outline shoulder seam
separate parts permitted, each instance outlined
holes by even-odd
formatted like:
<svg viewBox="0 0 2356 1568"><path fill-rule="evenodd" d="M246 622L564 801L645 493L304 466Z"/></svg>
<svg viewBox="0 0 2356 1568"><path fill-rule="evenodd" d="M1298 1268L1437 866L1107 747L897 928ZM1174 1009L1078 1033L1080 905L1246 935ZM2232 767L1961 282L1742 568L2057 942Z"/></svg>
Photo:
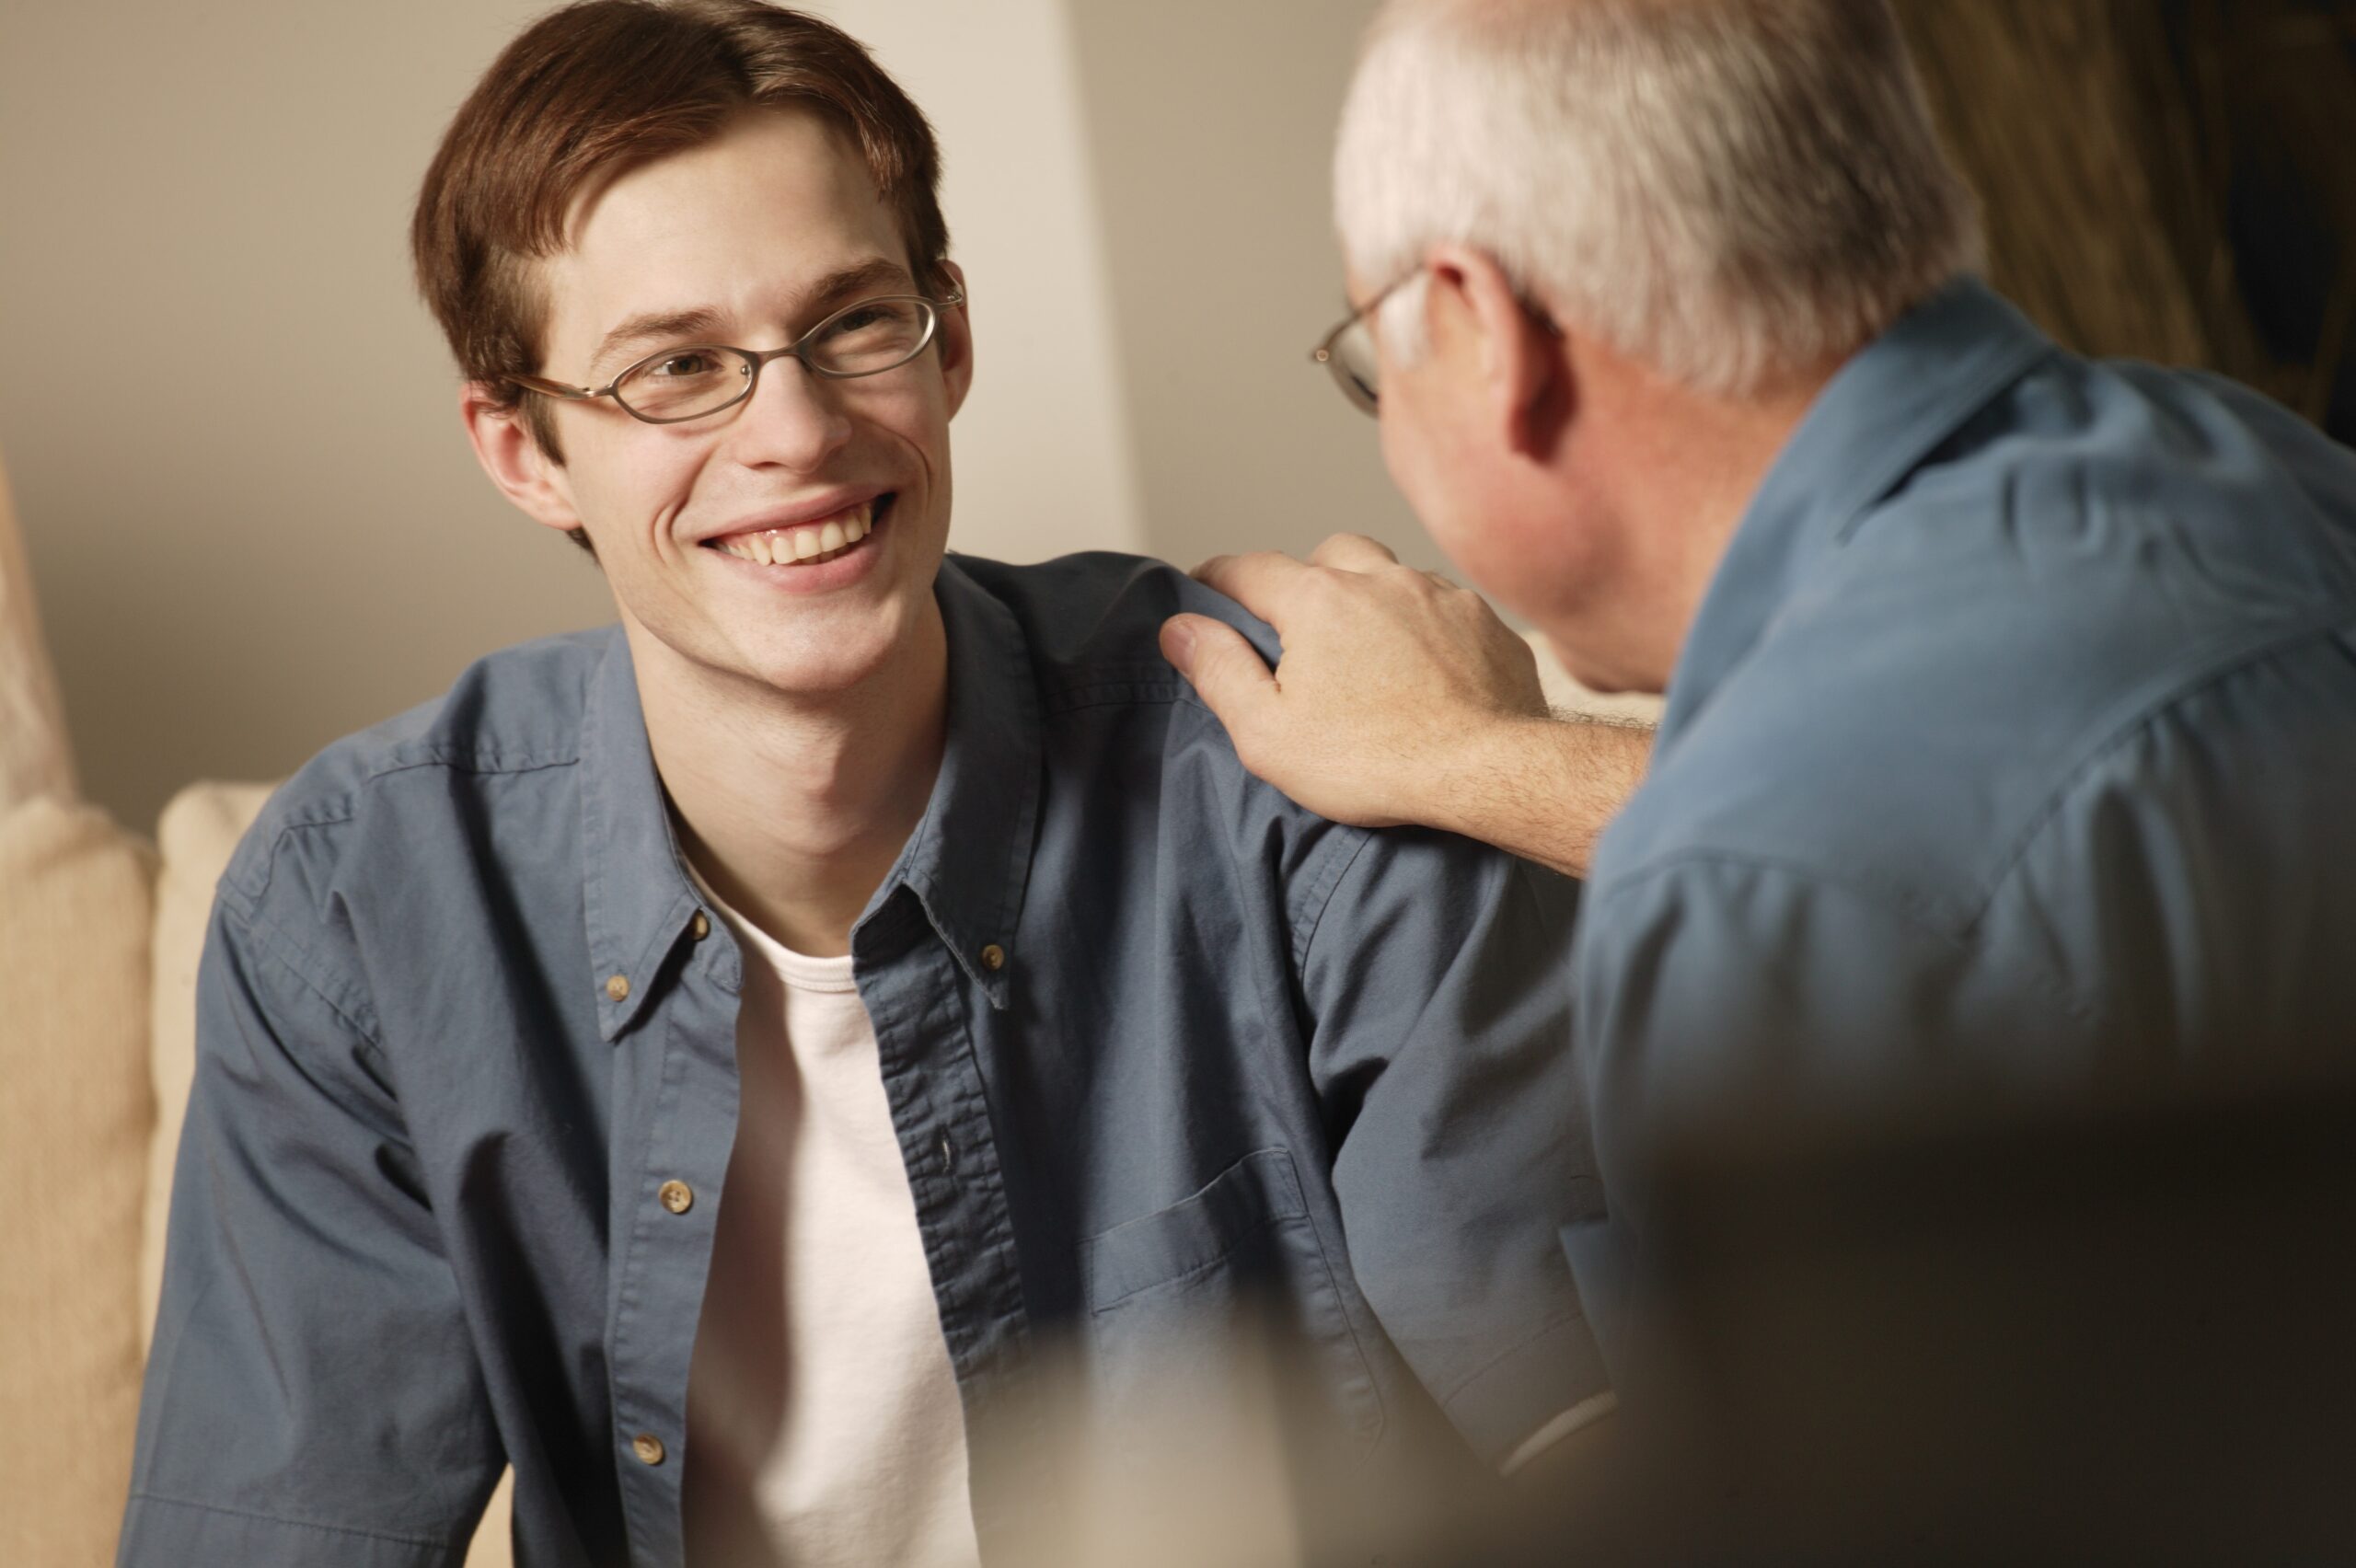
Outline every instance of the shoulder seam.
<svg viewBox="0 0 2356 1568"><path fill-rule="evenodd" d="M435 767L450 767L477 777L514 775L579 765L578 755L560 757L536 757L493 767L467 767L452 757L430 756L390 762L370 771L347 787L309 802L277 821L258 879L248 879L238 889L249 901L260 898L274 878L276 859L287 837L297 831L348 824L356 815L359 797L369 786L398 774Z"/></svg>
<svg viewBox="0 0 2356 1568"><path fill-rule="evenodd" d="M1239 760L1237 767L1253 785L1268 790L1308 824L1322 824L1331 831L1302 869L1311 878L1296 915L1294 899L1286 899L1287 919L1293 928L1291 958L1296 975L1304 973L1316 933L1340 885L1376 836L1370 831L1318 815L1292 802L1278 790L1242 768ZM1183 678L1157 684L1151 698L1190 709L1225 729L1217 713L1200 699Z"/></svg>
<svg viewBox="0 0 2356 1568"><path fill-rule="evenodd" d="M1612 873L1609 885L1597 889L1589 885L1598 905L1610 903L1632 885L1687 868L1722 868L1770 872L1833 889L1884 908L1928 935L1962 947L1972 919L1966 918L1959 927L1939 918L1938 912L1924 900L1898 888L1795 859L1712 846L1698 846L1673 849L1628 870Z"/></svg>
<svg viewBox="0 0 2356 1568"><path fill-rule="evenodd" d="M1602 890L1592 911L1581 911L1580 925L1592 928L1603 908L1634 884L1685 869L1733 869L1778 874L1811 886L1839 892L1888 913L1908 928L1969 957L1984 951L1969 940L1986 908L1984 900L1958 929L1937 920L1918 898L1816 867L1770 857L1719 849L1695 848L1673 852L1630 872L1615 875L1611 885ZM2026 973L2054 1005L2079 1025L2091 1027L2095 1020L2088 1009L2045 963L2024 955Z"/></svg>
<svg viewBox="0 0 2356 1568"><path fill-rule="evenodd" d="M1312 894L1315 907L1306 910L1306 918L1297 933L1293 960L1296 975L1305 975L1311 949L1323 919L1339 889L1376 836L1369 830L1334 823L1337 841L1334 848L1322 851L1322 861L1332 869L1320 871L1322 885L1316 885Z"/></svg>
<svg viewBox="0 0 2356 1568"><path fill-rule="evenodd" d="M2305 640L2343 635L2350 629L2350 605L2336 606L2330 616L2303 622L2263 640L2242 644L2136 706L2060 777L2040 808L2024 827L2013 847L1998 861L1972 919L1978 920L2023 866L2035 845L2056 822L2065 802L2081 789L2099 764L2148 731L2169 712L2234 675L2292 651Z"/></svg>
<svg viewBox="0 0 2356 1568"><path fill-rule="evenodd" d="M255 952L284 969L305 990L349 1029L382 1068L385 1064L377 1030L372 1024L356 1017L348 1000L330 995L328 983L311 972L316 960L275 922L264 920L257 910L225 912L242 926L252 941Z"/></svg>

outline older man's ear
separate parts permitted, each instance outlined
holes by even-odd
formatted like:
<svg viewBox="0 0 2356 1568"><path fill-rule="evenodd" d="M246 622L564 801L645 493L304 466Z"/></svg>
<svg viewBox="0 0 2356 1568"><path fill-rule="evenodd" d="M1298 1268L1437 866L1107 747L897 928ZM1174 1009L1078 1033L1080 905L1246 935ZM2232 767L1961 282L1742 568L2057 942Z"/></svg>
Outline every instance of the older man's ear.
<svg viewBox="0 0 2356 1568"><path fill-rule="evenodd" d="M1552 461L1576 409L1576 378L1571 340L1522 295L1493 256L1471 248L1450 245L1436 248L1427 260L1430 280L1424 295L1427 329L1435 345L1457 338L1469 338L1480 382L1476 394L1492 435L1511 454L1542 464Z"/></svg>

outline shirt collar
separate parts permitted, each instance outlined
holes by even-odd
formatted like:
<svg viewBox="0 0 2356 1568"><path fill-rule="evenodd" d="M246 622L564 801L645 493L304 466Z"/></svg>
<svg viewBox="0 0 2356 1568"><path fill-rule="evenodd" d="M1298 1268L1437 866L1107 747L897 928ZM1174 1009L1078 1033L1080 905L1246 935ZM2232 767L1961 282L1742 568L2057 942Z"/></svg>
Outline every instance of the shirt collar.
<svg viewBox="0 0 2356 1568"><path fill-rule="evenodd" d="M1972 415L2055 348L2050 340L1984 283L1960 279L1912 311L1852 358L1825 386L1763 479L1709 585L1672 674L1656 746L1666 752L1750 651L1814 560L1842 543L1865 511L1887 495Z"/></svg>
<svg viewBox="0 0 2356 1568"><path fill-rule="evenodd" d="M927 810L854 931L854 947L905 887L942 940L996 1008L1006 1007L1011 938L1026 886L1042 785L1040 705L1024 638L1011 611L974 583L953 556L945 559L934 586L948 637L947 731L942 762ZM590 677L581 733L584 919L602 1034L610 1042L629 1027L654 991L658 971L701 906L676 840L649 742L627 640L615 627ZM983 956L988 948L999 954L997 968Z"/></svg>
<svg viewBox="0 0 2356 1568"><path fill-rule="evenodd" d="M996 1009L1007 1007L1012 934L1023 903L1043 786L1041 704L1024 636L1011 611L970 579L954 555L945 558L934 588L946 628L948 654L947 732L941 767L925 814L854 930L854 953L860 951L860 935L880 924L899 889L912 894L938 935ZM997 952L995 967L984 955Z"/></svg>

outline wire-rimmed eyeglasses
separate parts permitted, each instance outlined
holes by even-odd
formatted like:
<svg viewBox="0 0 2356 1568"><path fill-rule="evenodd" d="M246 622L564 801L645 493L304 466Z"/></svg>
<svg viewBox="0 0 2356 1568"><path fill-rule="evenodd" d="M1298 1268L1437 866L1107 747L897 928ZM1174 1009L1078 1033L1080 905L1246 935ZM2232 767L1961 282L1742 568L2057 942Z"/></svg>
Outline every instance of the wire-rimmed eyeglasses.
<svg viewBox="0 0 2356 1568"><path fill-rule="evenodd" d="M1403 286L1426 275L1420 265L1387 285L1330 330L1311 352L1311 361L1324 365L1352 406L1371 416L1380 414L1380 361L1373 329L1375 314L1389 297ZM1550 335L1560 339L1564 331L1548 312L1525 295L1516 294L1522 310Z"/></svg>
<svg viewBox="0 0 2356 1568"><path fill-rule="evenodd" d="M907 363L920 355L936 335L941 310L962 303L962 292L953 291L941 301L916 294L878 296L855 302L817 323L791 344L765 352L723 345L688 344L664 348L627 366L604 388L580 387L537 376L515 375L506 378L525 390L561 399L582 401L609 397L627 413L647 423L670 424L716 414L751 397L762 366L777 359L794 356L813 375L831 379L850 379L881 374Z"/></svg>
<svg viewBox="0 0 2356 1568"><path fill-rule="evenodd" d="M1325 366L1352 406L1371 416L1379 412L1379 355L1372 329L1372 315L1399 288L1423 274L1419 267L1393 281L1332 329L1310 353L1311 360Z"/></svg>

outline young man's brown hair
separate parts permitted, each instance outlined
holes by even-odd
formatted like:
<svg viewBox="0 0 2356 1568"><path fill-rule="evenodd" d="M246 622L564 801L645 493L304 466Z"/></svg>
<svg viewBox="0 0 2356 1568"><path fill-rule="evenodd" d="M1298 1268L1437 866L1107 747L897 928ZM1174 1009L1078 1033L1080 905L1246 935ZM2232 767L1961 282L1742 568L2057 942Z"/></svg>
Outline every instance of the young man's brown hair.
<svg viewBox="0 0 2356 1568"><path fill-rule="evenodd" d="M525 395L504 377L540 373L547 310L532 263L564 248L566 220L575 201L595 180L714 139L735 115L752 107L812 110L830 121L860 155L883 201L895 211L918 288L938 286L949 240L938 202L939 152L925 117L858 41L820 18L751 0L587 0L547 15L509 44L457 112L424 179L413 217L410 240L418 282L468 379L483 385L502 407L515 408ZM532 398L521 410L525 428L550 459L563 461L544 398Z"/></svg>

